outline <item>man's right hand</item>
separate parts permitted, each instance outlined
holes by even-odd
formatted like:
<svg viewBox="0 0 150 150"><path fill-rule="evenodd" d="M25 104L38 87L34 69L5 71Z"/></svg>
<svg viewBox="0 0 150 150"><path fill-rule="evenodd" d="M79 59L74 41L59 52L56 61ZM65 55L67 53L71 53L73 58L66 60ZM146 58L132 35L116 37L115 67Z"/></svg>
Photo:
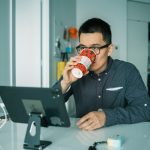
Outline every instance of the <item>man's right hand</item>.
<svg viewBox="0 0 150 150"><path fill-rule="evenodd" d="M69 61L67 63L64 69L63 74L63 80L62 78L61 83L62 93L65 93L66 91L72 83L78 80L78 78L74 77L71 72L71 71L78 62L80 61L81 57L82 56L74 56L76 57L71 57Z"/></svg>

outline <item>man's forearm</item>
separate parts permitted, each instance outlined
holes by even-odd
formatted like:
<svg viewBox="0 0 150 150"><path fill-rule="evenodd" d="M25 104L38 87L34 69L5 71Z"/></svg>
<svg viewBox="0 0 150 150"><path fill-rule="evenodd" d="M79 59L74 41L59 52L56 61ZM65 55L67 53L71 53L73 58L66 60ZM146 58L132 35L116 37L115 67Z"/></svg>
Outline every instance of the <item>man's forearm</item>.
<svg viewBox="0 0 150 150"><path fill-rule="evenodd" d="M150 119L150 114L149 110L150 108L147 107L147 108L142 107L138 106L132 107L133 106L129 106L125 108L117 107L119 108L109 109L103 109L104 113L105 111L106 117L106 121L105 126L108 126L118 124L127 124L140 122L145 121L149 121Z"/></svg>
<svg viewBox="0 0 150 150"><path fill-rule="evenodd" d="M60 85L61 83L61 89L63 94L66 92L71 85L71 84L63 80L62 79Z"/></svg>

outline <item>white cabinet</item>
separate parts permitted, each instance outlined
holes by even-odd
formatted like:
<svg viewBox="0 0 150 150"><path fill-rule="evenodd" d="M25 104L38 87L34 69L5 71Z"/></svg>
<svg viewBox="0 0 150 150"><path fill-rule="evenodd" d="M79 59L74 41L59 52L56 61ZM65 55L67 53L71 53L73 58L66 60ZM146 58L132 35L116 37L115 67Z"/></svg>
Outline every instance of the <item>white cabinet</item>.
<svg viewBox="0 0 150 150"><path fill-rule="evenodd" d="M41 22L40 11L40 0L16 0L16 9L15 7L16 12L15 21L16 19L15 26L15 35L16 39L15 43L16 47L15 51L16 57L15 55L16 64L16 68L15 66L16 72L16 85L19 86L41 86L41 37L40 39L41 34L40 29L41 29L41 25L40 20Z"/></svg>
<svg viewBox="0 0 150 150"><path fill-rule="evenodd" d="M49 51L48 42L46 43L48 39L49 31L47 31L48 29L49 12L48 10L49 6L47 0L16 0L15 3L15 23L14 21L15 27L15 32L12 34L15 34L15 49L13 49L15 55L13 59L15 60L14 66L15 70L15 78L14 76L16 83L14 83L18 86L33 86L38 87L45 86L49 86L49 71L48 73L49 67L48 68L49 60ZM47 53L46 55L44 54Z"/></svg>
<svg viewBox="0 0 150 150"><path fill-rule="evenodd" d="M133 63L137 67L141 74L144 81L145 85L147 85L147 78L148 60L148 24L150 21L150 15L149 17L150 11L150 7L149 3L148 5L143 3L133 2L128 2L128 37L127 35L128 41L127 40L128 45L127 58L128 61Z"/></svg>
<svg viewBox="0 0 150 150"><path fill-rule="evenodd" d="M140 22L129 20L128 23L128 61L134 64L138 69L139 70L142 77L144 81L145 85L147 85L147 77L148 59L148 24L145 22Z"/></svg>

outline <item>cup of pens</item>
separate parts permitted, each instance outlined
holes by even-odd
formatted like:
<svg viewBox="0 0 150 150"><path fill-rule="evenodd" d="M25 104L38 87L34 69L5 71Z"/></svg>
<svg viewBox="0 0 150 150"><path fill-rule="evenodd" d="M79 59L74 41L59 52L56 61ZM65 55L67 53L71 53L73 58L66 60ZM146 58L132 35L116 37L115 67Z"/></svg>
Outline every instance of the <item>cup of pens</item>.
<svg viewBox="0 0 150 150"><path fill-rule="evenodd" d="M93 50L89 49L83 49L80 54L81 58L81 59L77 65L76 64L72 70L73 77L74 75L76 78L80 78L84 75L85 75L87 71L91 65L93 62L94 64L95 58L96 60L96 55Z"/></svg>

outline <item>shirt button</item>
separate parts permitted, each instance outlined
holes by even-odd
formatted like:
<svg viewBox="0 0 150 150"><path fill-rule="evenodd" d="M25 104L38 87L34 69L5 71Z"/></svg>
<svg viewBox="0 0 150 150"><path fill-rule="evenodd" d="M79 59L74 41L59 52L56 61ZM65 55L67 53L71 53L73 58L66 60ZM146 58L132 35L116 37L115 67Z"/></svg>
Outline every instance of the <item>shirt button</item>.
<svg viewBox="0 0 150 150"><path fill-rule="evenodd" d="M57 97L58 98L61 96L58 94Z"/></svg>
<svg viewBox="0 0 150 150"><path fill-rule="evenodd" d="M60 91L58 90L60 89L56 89L56 92Z"/></svg>
<svg viewBox="0 0 150 150"><path fill-rule="evenodd" d="M98 81L101 81L100 77L99 79L98 77Z"/></svg>
<svg viewBox="0 0 150 150"><path fill-rule="evenodd" d="M101 97L99 94L98 96L99 100Z"/></svg>

